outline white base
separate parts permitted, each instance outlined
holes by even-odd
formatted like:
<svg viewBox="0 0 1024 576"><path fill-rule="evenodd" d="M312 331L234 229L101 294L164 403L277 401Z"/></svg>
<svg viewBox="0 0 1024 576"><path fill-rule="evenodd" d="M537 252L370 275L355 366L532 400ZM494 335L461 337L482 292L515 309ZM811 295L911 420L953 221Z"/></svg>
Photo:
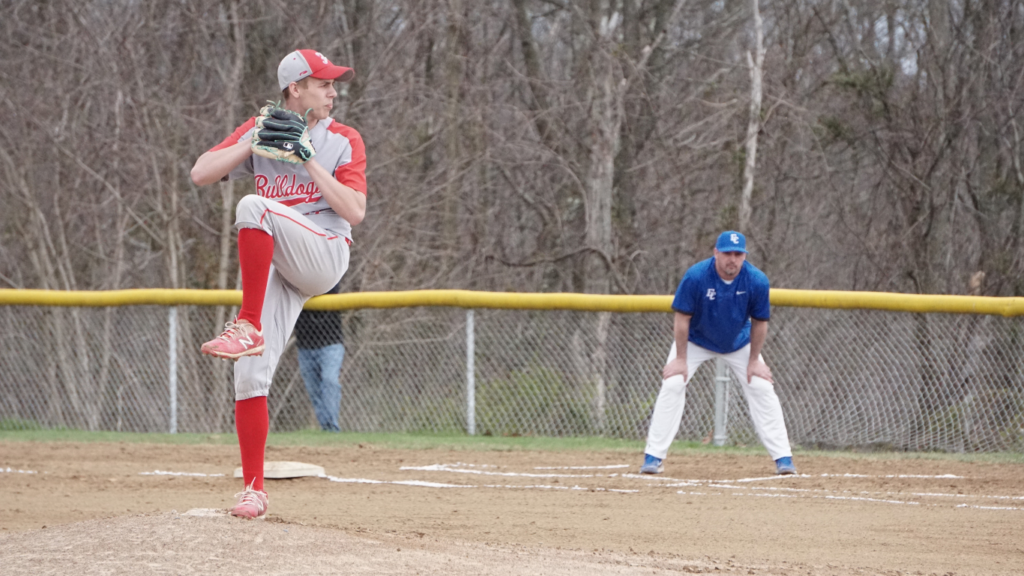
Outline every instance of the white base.
<svg viewBox="0 0 1024 576"><path fill-rule="evenodd" d="M269 461L264 463L264 479L282 479L302 477L314 477L326 475L323 467L312 464L288 461ZM237 467L234 472L234 478L243 478L242 467Z"/></svg>

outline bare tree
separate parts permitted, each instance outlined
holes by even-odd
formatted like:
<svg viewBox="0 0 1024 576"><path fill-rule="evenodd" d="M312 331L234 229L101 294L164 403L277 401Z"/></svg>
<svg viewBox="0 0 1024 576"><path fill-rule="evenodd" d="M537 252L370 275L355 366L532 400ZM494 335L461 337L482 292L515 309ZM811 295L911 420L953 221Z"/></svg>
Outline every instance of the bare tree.
<svg viewBox="0 0 1024 576"><path fill-rule="evenodd" d="M749 230L751 215L751 199L753 190L756 165L757 145L758 134L760 130L762 99L762 81L764 58L763 35L763 25L757 0L751 0L752 18L752 24L754 39L754 46L753 53L747 52L747 62L750 73L750 103L748 123L745 141L745 161L743 171L743 186L741 196L739 212L739 231L744 232Z"/></svg>

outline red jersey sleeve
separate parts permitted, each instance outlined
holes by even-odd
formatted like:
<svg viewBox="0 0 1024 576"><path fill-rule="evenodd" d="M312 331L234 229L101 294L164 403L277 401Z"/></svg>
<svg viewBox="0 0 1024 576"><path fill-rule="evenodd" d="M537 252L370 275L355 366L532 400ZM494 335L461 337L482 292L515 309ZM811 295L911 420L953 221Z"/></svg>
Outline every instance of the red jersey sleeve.
<svg viewBox="0 0 1024 576"><path fill-rule="evenodd" d="M344 125L336 124L339 133L349 140L351 148L351 158L349 162L337 167L334 173L335 179L342 184L366 195L367 191L367 186L365 173L366 165L365 147L361 136L356 130Z"/></svg>
<svg viewBox="0 0 1024 576"><path fill-rule="evenodd" d="M226 148L233 145L237 144L248 131L254 128L256 118L252 117L240 126L229 136L208 151L214 151Z"/></svg>

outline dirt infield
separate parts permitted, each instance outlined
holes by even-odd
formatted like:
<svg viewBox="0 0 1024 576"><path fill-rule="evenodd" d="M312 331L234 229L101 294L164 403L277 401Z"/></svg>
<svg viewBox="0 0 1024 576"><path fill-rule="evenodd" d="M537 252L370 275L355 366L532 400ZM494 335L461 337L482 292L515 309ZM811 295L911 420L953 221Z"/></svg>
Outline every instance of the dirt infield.
<svg viewBox="0 0 1024 576"><path fill-rule="evenodd" d="M270 511L267 521L239 521L222 514L241 482L230 476L239 459L235 446L92 443L0 442L0 566L4 574L596 574L658 574L691 573L773 575L1024 574L1024 465L958 462L949 460L798 456L799 477L774 477L768 456L717 454L671 455L662 477L636 476L637 456L620 452L568 452L453 450L397 450L368 447L269 447L268 459L315 463L326 468L327 477L269 481Z"/></svg>

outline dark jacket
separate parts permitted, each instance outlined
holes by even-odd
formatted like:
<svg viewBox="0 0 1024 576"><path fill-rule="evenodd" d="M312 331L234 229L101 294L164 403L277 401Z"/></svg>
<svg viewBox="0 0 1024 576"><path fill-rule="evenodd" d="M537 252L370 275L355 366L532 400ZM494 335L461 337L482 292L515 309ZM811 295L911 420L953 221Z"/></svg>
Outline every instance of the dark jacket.
<svg viewBox="0 0 1024 576"><path fill-rule="evenodd" d="M343 338L340 311L323 311L303 310L297 320L295 327L296 344L299 348L310 349L316 349L339 343L343 344ZM326 293L332 295L340 292L340 283Z"/></svg>

